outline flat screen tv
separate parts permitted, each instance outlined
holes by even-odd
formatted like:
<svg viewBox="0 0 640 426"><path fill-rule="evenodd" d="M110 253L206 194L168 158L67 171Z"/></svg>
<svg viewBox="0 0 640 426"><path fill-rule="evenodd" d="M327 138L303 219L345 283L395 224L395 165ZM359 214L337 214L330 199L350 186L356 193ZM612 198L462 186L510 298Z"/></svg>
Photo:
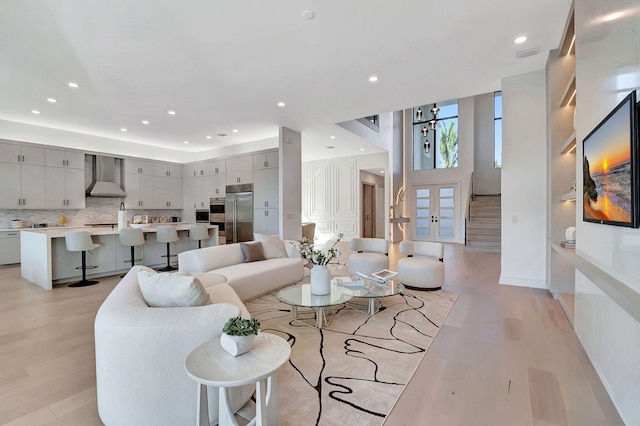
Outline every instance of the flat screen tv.
<svg viewBox="0 0 640 426"><path fill-rule="evenodd" d="M636 96L635 91L624 98L616 107L583 141L583 221L619 226L638 227L638 140L637 135L638 121L636 109Z"/></svg>

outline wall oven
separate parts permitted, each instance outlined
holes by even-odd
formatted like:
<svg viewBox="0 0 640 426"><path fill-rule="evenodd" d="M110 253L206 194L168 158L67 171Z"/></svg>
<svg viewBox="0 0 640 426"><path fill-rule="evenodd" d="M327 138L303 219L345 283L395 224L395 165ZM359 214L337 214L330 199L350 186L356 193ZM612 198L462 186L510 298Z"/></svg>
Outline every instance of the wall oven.
<svg viewBox="0 0 640 426"><path fill-rule="evenodd" d="M210 222L210 212L207 210L196 210L195 213L195 219L196 223L205 223L209 224Z"/></svg>
<svg viewBox="0 0 640 426"><path fill-rule="evenodd" d="M210 202L209 219L211 225L217 225L219 233L220 241L225 240L226 233L225 232L225 197L217 197L215 198L210 198Z"/></svg>

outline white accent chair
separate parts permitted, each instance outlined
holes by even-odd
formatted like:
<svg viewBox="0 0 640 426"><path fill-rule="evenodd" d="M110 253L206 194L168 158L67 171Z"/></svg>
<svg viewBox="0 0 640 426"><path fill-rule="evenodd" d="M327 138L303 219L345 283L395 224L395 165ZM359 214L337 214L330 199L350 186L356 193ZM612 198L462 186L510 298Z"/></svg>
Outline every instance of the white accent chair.
<svg viewBox="0 0 640 426"><path fill-rule="evenodd" d="M352 275L356 272L360 272L369 275L373 273L389 267L389 260L388 255L389 241L385 239L373 238L353 238L350 243L351 249L358 252L349 256L348 261L349 271Z"/></svg>
<svg viewBox="0 0 640 426"><path fill-rule="evenodd" d="M408 256L398 260L397 266L398 272L397 279L407 287L410 288L424 290L437 290L441 288L444 283L445 275L445 269L443 260L444 252L444 246L442 243L430 242L421 242L406 240L400 243L399 250L403 254Z"/></svg>
<svg viewBox="0 0 640 426"><path fill-rule="evenodd" d="M162 257L167 257L167 265L164 267L157 270L160 271L173 271L179 269L170 265L170 261L171 257L175 257L178 255L170 255L170 244L174 243L179 241L177 230L175 226L161 226L156 229L156 235L157 241L162 243L166 243L166 248L167 254Z"/></svg>
<svg viewBox="0 0 640 426"><path fill-rule="evenodd" d="M130 260L124 262L129 262L132 268L135 264L135 247L140 246L145 244L145 240L144 235L142 229L134 228L124 228L119 231L119 244L126 247L130 247L131 255ZM123 277L124 275L120 276Z"/></svg>
<svg viewBox="0 0 640 426"><path fill-rule="evenodd" d="M202 248L201 245L202 240L209 240L209 234L208 230L205 226L201 225L192 225L189 230L189 238L194 241L198 241L198 249Z"/></svg>
<svg viewBox="0 0 640 426"><path fill-rule="evenodd" d="M86 275L86 270L88 269L97 268L97 266L86 266L86 251L94 250L102 245L100 244L94 244L90 234L86 231L65 231L65 243L67 251L79 251L82 253L81 260L82 261L81 266L76 268L82 270L82 280L71 284L68 287L83 287L97 284L100 282L96 280L87 280Z"/></svg>

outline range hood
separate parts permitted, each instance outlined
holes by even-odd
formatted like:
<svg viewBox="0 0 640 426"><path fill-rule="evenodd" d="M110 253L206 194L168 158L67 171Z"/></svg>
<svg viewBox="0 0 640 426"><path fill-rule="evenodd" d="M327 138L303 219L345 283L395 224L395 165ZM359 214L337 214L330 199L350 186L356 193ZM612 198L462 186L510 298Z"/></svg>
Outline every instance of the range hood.
<svg viewBox="0 0 640 426"><path fill-rule="evenodd" d="M122 180L120 179L116 180L116 176L121 176L122 168L120 165L121 159L117 159L113 157L97 155L93 157L92 166L92 183L86 188L86 195L94 197L126 197L126 193L117 182Z"/></svg>

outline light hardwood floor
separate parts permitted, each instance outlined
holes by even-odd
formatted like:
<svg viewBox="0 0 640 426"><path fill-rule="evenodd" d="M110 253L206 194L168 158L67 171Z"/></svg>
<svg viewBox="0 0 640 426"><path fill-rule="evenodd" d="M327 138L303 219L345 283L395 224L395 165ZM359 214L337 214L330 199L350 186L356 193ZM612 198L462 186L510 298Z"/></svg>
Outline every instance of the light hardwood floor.
<svg viewBox="0 0 640 426"><path fill-rule="evenodd" d="M495 254L464 252L459 245L448 245L446 251L446 289L460 293L458 301L410 383L387 420L386 425L616 425L623 424L558 304L546 291L498 285L500 258ZM99 285L82 288L55 287L53 291L46 291L21 279L19 267L0 269L0 425L24 426L53 425L101 425L96 408L93 322L98 308L120 277L101 278ZM397 245L393 245L390 255L392 267L397 257Z"/></svg>

